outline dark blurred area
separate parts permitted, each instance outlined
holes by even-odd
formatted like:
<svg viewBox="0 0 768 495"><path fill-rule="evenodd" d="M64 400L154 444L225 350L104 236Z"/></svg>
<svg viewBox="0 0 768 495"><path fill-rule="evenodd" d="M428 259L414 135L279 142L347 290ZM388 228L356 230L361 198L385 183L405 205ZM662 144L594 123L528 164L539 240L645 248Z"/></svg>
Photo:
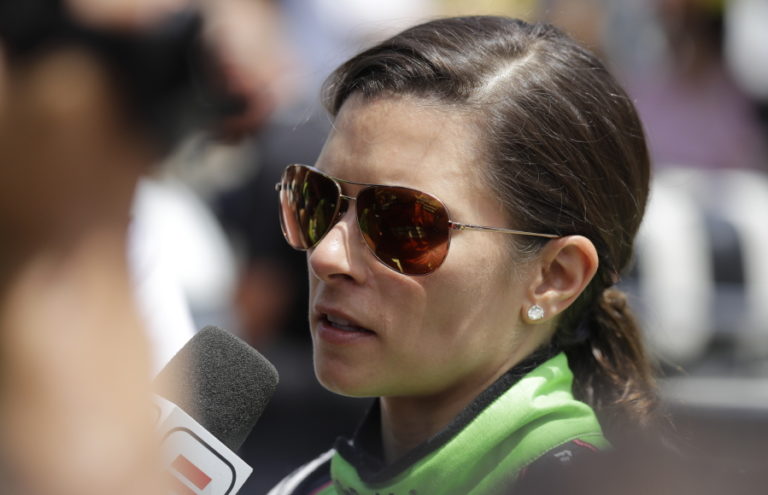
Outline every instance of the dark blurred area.
<svg viewBox="0 0 768 495"><path fill-rule="evenodd" d="M109 71L124 106L135 124L145 128L161 154L171 151L184 136L194 131L217 126L217 122L243 113L246 103L243 98L227 89L225 81L218 72L219 61L203 41L203 22L201 12L191 7L179 10L161 18L139 31L113 29L107 26L91 26L76 19L62 0L29 0L24 2L0 1L0 29L8 63L23 65L59 48L69 46L86 51L98 59Z"/></svg>

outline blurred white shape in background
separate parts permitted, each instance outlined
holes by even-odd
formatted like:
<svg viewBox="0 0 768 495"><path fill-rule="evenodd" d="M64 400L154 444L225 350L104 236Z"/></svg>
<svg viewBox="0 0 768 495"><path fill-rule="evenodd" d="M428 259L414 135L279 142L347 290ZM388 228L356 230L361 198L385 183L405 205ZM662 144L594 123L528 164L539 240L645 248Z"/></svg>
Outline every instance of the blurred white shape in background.
<svg viewBox="0 0 768 495"><path fill-rule="evenodd" d="M434 1L428 0L389 0L384 2L377 0L315 0L319 17L319 21L325 23L338 33L342 33L358 40L364 40L373 36L383 39L434 14L437 10Z"/></svg>
<svg viewBox="0 0 768 495"><path fill-rule="evenodd" d="M725 3L725 29L724 50L726 61L734 76L742 89L758 99L768 100L768 0L730 0Z"/></svg>
<svg viewBox="0 0 768 495"><path fill-rule="evenodd" d="M157 373L193 335L195 330L187 301L179 283L168 264L164 262L162 250L157 244L152 225L146 214L147 210L142 207L144 214L134 215L130 226L128 251L129 263L134 284L136 302L140 313L143 317L152 359L152 374ZM137 195L134 210L139 203Z"/></svg>
<svg viewBox="0 0 768 495"><path fill-rule="evenodd" d="M714 284L709 255L710 249L702 213L684 187L664 178L664 174L658 173L651 189L651 195L645 217L637 237L637 255L639 263L639 292L645 308L644 327L651 347L663 357L678 362L687 362L699 356L708 344L714 329L709 314L714 294Z"/></svg>
<svg viewBox="0 0 768 495"><path fill-rule="evenodd" d="M747 170L704 170L670 167L656 172L647 214L638 237L638 280L644 325L650 345L662 359L684 367L690 371L685 375L666 379L663 386L666 398L683 404L708 407L768 410L768 383L765 376L768 359L768 236L768 173Z"/></svg>
<svg viewBox="0 0 768 495"><path fill-rule="evenodd" d="M137 291L138 304L147 324L156 370L162 367L196 331L209 323L227 328L231 323L231 303L235 279L235 259L224 233L209 209L194 193L181 183L171 180L144 179L139 185L134 204L129 250Z"/></svg>
<svg viewBox="0 0 768 495"><path fill-rule="evenodd" d="M747 310L741 323L740 337L737 341L738 347L744 357L755 358L768 358L768 257L766 253L768 242L768 176L746 170L720 171L713 178L720 193L710 197L716 201L721 215L736 228L741 240L745 267L744 274L744 294Z"/></svg>

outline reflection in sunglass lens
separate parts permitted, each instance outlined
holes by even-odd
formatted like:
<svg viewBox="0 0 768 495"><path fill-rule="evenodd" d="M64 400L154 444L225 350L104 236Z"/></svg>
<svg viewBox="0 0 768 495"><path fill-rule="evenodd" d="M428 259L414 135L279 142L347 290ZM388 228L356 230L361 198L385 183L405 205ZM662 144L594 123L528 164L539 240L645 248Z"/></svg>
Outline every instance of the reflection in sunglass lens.
<svg viewBox="0 0 768 495"><path fill-rule="evenodd" d="M447 211L437 199L421 192L406 188L381 186L375 186L362 190L357 198L357 212L360 228L369 247L382 262L400 272L413 275L430 273L441 265L447 253L450 227Z"/></svg>
<svg viewBox="0 0 768 495"><path fill-rule="evenodd" d="M296 249L308 249L314 246L332 226L335 218L340 197L338 188L333 180L304 167L291 166L285 170L280 191L281 217L282 226L289 244Z"/></svg>

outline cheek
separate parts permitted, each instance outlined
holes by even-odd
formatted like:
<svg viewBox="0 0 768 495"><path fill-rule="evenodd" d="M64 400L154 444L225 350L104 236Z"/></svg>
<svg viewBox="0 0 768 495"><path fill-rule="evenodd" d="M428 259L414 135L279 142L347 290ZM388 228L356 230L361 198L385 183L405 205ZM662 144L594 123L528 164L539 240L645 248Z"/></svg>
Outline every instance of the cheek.
<svg viewBox="0 0 768 495"><path fill-rule="evenodd" d="M504 236L500 234L481 232L466 232L461 234L460 239L455 239L450 248L449 254L442 268L440 285L454 289L448 297L468 297L468 300L477 303L482 303L481 296L486 297L490 294L508 293L516 277L511 276L514 272L515 268L504 245L500 242Z"/></svg>
<svg viewBox="0 0 768 495"><path fill-rule="evenodd" d="M447 271L439 271L427 277L415 279L419 285L418 290L398 293L395 298L388 298L383 302L390 307L393 326L402 329L399 333L402 339L401 348L406 352L419 352L425 361L440 357L446 352L451 352L451 346L461 344L455 341L464 331L476 310L478 298L484 298L478 291L483 289L481 284L476 284L476 279L468 279L460 274Z"/></svg>
<svg viewBox="0 0 768 495"><path fill-rule="evenodd" d="M436 279L430 280L426 291L429 295L428 303L430 319L440 325L442 338L469 342L480 341L486 335L514 328L519 320L518 309L524 292L522 283L515 272L517 268L510 261L507 251L498 243L486 242L473 247L465 243L452 246L452 252L440 272L436 272ZM477 233L478 237L495 234Z"/></svg>
<svg viewBox="0 0 768 495"><path fill-rule="evenodd" d="M487 375L493 370L500 368L516 347L515 332L510 331L494 294L482 292L483 287L464 281L459 285L436 283L426 291L420 307L408 301L408 309L398 313L400 328L405 331L398 335L398 342L393 344L387 368L390 380L386 384L392 388L385 391L390 395L407 394L430 394L445 390L468 379L473 380Z"/></svg>

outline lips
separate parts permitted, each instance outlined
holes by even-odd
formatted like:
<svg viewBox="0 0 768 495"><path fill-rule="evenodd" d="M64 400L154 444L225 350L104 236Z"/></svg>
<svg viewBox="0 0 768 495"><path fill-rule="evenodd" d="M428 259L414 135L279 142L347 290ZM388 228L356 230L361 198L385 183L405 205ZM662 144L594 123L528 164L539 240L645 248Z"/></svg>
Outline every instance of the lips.
<svg viewBox="0 0 768 495"><path fill-rule="evenodd" d="M325 341L336 344L345 344L376 336L375 332L361 325L355 320L339 311L321 308L316 308L317 320L317 324L316 328L318 337Z"/></svg>
<svg viewBox="0 0 768 495"><path fill-rule="evenodd" d="M338 329L343 331L356 332L366 332L373 333L372 331L366 328L354 324L348 320L332 314L323 314L322 317L327 323Z"/></svg>

